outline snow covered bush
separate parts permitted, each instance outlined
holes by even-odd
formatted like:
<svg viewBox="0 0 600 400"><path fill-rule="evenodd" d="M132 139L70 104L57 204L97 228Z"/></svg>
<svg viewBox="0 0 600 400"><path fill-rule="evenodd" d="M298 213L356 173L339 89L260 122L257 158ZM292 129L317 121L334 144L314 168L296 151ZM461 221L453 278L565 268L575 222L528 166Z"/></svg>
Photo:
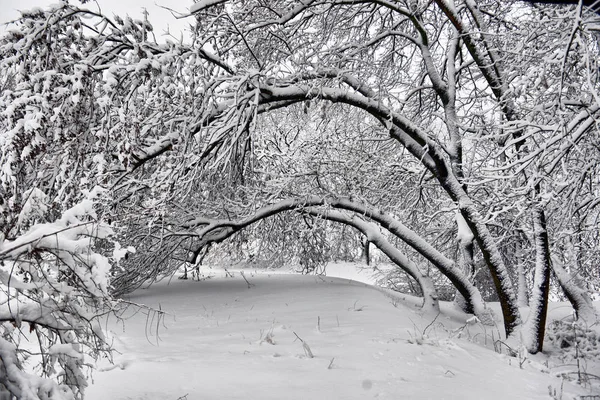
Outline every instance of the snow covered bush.
<svg viewBox="0 0 600 400"><path fill-rule="evenodd" d="M102 354L109 355L110 347L102 331L100 318L112 309L114 304L109 292L110 263L117 262L122 253L117 251L110 258L95 249L96 240L109 239L113 233L112 229L99 220L94 210L94 198L98 192L94 191L89 197L67 210L55 222L34 224L26 232L11 240L5 239L0 242L0 380L5 389L21 400L61 400L81 398L87 385L84 367L89 366L89 357L96 358Z"/></svg>
<svg viewBox="0 0 600 400"><path fill-rule="evenodd" d="M591 360L600 360L600 335L597 330L591 329L580 322L567 322L556 320L551 323L548 328L547 338L549 342L561 352L561 358L565 361L572 361L579 358Z"/></svg>

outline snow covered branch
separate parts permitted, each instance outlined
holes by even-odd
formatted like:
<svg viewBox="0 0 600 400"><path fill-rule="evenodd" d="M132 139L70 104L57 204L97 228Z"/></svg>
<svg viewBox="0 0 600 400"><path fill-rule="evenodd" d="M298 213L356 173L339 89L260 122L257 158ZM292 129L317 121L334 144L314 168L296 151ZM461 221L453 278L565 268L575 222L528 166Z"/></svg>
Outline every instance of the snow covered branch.
<svg viewBox="0 0 600 400"><path fill-rule="evenodd" d="M480 293L464 274L455 267L452 261L447 258L416 233L405 226L392 216L374 207L344 197L320 196L313 195L304 197L287 199L258 209L249 217L238 220L217 220L201 217L196 218L182 225L187 229L195 229L194 236L197 241L189 262L195 263L197 256L207 244L220 242L230 237L235 233L261 220L283 212L296 210L353 226L360 231L398 265L407 270L410 275L417 280L421 279L417 271L404 255L394 248L379 232L379 228L375 229L378 225L384 228L409 245L427 259L447 277L465 298L469 307L485 321L489 321L489 312L486 308ZM332 209L351 211L353 216L348 216ZM377 223L369 222L355 218L359 215L368 218ZM324 206L325 210L314 208L318 206ZM369 235L375 235L378 239L371 239Z"/></svg>
<svg viewBox="0 0 600 400"><path fill-rule="evenodd" d="M25 233L13 240L3 240L0 245L0 378L10 392L19 399L43 400L48 399L56 400L69 399L82 394L86 385L84 355L95 357L102 353L107 353L110 347L103 333L99 318L112 308L112 300L108 292L111 263L107 257L95 251L95 241L109 240L113 233L112 229L96 220L93 200L87 199L63 212L60 219L52 223L35 224ZM34 376L24 371L22 362L25 351L22 347L21 338L26 338L39 346L42 377ZM123 255L115 254L112 258L116 261Z"/></svg>

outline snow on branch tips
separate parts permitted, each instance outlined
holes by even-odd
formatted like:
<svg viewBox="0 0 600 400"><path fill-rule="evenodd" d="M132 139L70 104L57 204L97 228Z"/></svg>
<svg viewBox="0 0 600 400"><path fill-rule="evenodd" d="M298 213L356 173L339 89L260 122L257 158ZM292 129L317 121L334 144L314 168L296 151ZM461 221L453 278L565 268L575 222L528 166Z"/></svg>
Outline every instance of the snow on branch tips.
<svg viewBox="0 0 600 400"><path fill-rule="evenodd" d="M228 0L201 0L197 2L190 8L190 13L194 14L213 6L223 3L224 3Z"/></svg>

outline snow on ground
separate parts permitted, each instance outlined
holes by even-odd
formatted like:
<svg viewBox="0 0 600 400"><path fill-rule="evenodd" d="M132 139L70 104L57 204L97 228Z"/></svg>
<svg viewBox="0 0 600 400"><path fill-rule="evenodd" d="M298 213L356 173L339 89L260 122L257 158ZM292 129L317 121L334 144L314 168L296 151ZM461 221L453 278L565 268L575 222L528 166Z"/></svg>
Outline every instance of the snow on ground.
<svg viewBox="0 0 600 400"><path fill-rule="evenodd" d="M178 280L164 281L134 293L128 300L154 307L166 313L160 319L157 313L139 312L121 323L111 322L108 327L116 334L115 346L122 354L115 356L116 368L105 363L100 366L104 371L94 373L94 383L86 390L88 400L242 399L550 399L549 391L556 392L556 398L572 399L582 395L591 395L593 391L563 380L542 364L543 360L525 361L521 370L518 359L490 351L501 328L465 324L467 317L445 304L441 315L422 315L409 299L405 301L391 296L372 286L342 278L244 272L250 287L239 271L229 271L228 277L216 276L199 282Z"/></svg>
<svg viewBox="0 0 600 400"><path fill-rule="evenodd" d="M370 266L361 263L353 262L343 262L337 261L328 263L325 268L322 274L331 277L337 277L374 285L381 279L386 272L397 267L391 264L377 263ZM220 265L207 265L201 266L200 274L202 278L213 277L223 277L227 276L227 271L235 272L244 271L257 274L264 272L264 269L251 268L253 267L239 263L226 268ZM282 274L299 273L299 268L289 267L291 268L283 268L268 270L268 273L272 275L277 274Z"/></svg>
<svg viewBox="0 0 600 400"><path fill-rule="evenodd" d="M396 267L388 264L377 264L372 266L368 266L357 263L339 262L333 262L326 265L325 274L330 277L338 277L348 279L373 285L375 285L379 279L383 276L384 272Z"/></svg>

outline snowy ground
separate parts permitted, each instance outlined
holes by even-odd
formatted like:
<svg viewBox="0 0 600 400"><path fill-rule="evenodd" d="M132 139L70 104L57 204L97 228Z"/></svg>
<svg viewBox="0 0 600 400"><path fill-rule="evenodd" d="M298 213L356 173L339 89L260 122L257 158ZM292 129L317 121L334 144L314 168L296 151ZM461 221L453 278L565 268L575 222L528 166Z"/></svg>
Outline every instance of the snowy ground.
<svg viewBox="0 0 600 400"><path fill-rule="evenodd" d="M578 399L583 395L599 394L598 390L576 385L556 375L577 369L575 365L556 367L542 355L524 361L521 369L519 360L493 352L494 341L498 340L500 328L464 324L468 317L458 312L449 304L444 304L442 315L422 315L411 298L397 299L367 284L341 278L245 272L250 287L237 270L230 278L216 271L213 277L199 282L173 279L136 292L128 300L158 308L166 313L159 319L156 313L139 313L120 323L110 322L109 327L116 334L115 345L123 354L115 356L116 368L103 362L104 371L94 373L94 383L88 388L86 398L91 400L242 399L550 399L549 391L556 393L555 399ZM368 281L373 278L366 271L350 272L351 277ZM343 266L327 269L330 274L343 275ZM598 373L598 365L591 363L585 367L589 373ZM559 306L553 313L561 316L569 313Z"/></svg>

